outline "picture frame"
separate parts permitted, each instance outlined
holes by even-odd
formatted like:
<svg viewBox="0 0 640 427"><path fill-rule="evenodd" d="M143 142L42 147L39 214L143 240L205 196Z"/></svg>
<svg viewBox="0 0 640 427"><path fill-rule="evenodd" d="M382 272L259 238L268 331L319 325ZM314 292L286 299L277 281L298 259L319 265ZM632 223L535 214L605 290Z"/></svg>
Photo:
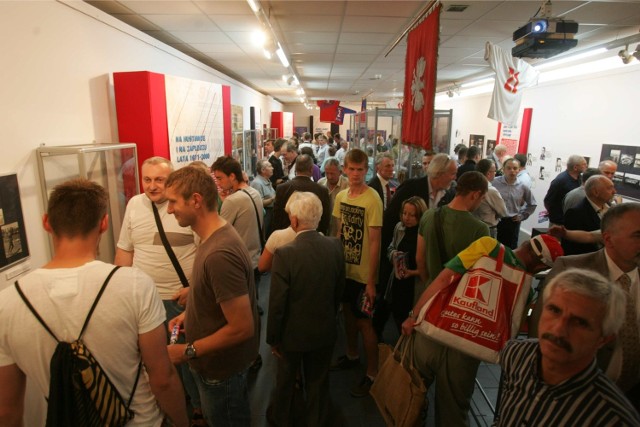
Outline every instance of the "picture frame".
<svg viewBox="0 0 640 427"><path fill-rule="evenodd" d="M30 256L21 202L19 187L17 178L17 174L0 175L0 234L2 237L2 243L0 246L0 271L4 270L26 259Z"/></svg>

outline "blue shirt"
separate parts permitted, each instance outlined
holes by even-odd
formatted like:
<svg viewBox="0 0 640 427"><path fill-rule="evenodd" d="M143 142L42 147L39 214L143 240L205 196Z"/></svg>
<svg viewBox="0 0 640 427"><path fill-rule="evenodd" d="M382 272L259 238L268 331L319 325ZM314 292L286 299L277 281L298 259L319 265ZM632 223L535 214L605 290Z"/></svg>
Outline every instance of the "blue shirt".
<svg viewBox="0 0 640 427"><path fill-rule="evenodd" d="M523 220L529 217L536 209L537 203L529 188L516 179L516 180L513 184L509 184L504 176L496 177L492 182L492 185L497 189L504 200L507 212L507 217L513 217L517 215L521 215Z"/></svg>

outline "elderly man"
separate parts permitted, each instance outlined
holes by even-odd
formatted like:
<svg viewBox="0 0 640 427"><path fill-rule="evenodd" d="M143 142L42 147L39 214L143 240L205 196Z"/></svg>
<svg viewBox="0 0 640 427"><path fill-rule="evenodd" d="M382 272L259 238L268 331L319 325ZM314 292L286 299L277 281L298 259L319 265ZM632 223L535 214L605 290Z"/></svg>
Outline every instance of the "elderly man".
<svg viewBox="0 0 640 427"><path fill-rule="evenodd" d="M552 181L544 199L544 205L548 213L548 218L551 225L562 225L564 221L563 215L562 204L563 199L568 192L580 186L579 176L587 167L586 159L579 155L571 155L568 160L566 170L562 172Z"/></svg>
<svg viewBox="0 0 640 427"><path fill-rule="evenodd" d="M375 163L376 175L366 184L370 187L377 191L383 203L383 207L385 210L391 200L398 183L393 180L395 162L391 154L385 153L381 153L376 156Z"/></svg>
<svg viewBox="0 0 640 427"><path fill-rule="evenodd" d="M109 221L107 213L108 195L104 188L95 183L82 179L75 179L56 186L50 195L47 211L43 218L43 227L52 237L55 251L50 262L19 279L19 288L58 339L68 342L76 341L94 301L107 277L113 274L82 339L112 382L126 400L136 390L129 405L136 416L127 426L160 426L165 416L179 426L188 426L184 396L178 375L167 354L164 309L152 278L136 268L124 267L114 272L114 266L96 260L100 238L108 229ZM27 378L45 398L50 390L50 363L57 344L20 297L15 286L8 286L0 294L0 426L22 426L25 409L25 393ZM145 364L144 374L139 374L139 363Z"/></svg>
<svg viewBox="0 0 640 427"><path fill-rule="evenodd" d="M637 344L639 337L638 330L640 326L637 304L640 287L639 269L640 263L640 203L628 202L610 208L601 220L601 226L604 248L598 251L586 254L562 257L557 260L547 277L547 282L568 268L577 268L586 269L603 275L618 286L625 290L628 312L618 338L598 352L598 364L608 377L615 381L625 393L636 393L632 389L640 383L640 348ZM628 394L635 407L639 408L640 398ZM539 303L534 312L534 318L539 318Z"/></svg>
<svg viewBox="0 0 640 427"><path fill-rule="evenodd" d="M585 185L585 189L586 195L576 207L568 209L564 216L565 229L570 230L575 230L592 231L600 229L601 219L606 212L610 208L609 202L613 197L616 192L612 181L604 175L596 175L588 179ZM563 242L563 247L566 255L573 255L597 251L600 247L595 244L584 244L565 239Z"/></svg>
<svg viewBox="0 0 640 427"><path fill-rule="evenodd" d="M174 364L188 363L192 371L198 374L194 376L199 390L205 419L209 425L224 426L245 426L250 424L251 416L246 382L247 370L258 354L259 338L259 328L252 262L246 246L236 229L217 212L217 190L211 177L199 168L183 167L170 175L166 183L166 196L169 202L168 213L173 214L181 226L190 226L202 240L197 252L193 270L192 288L189 293L186 311L171 321L170 328L184 324L187 344L175 344L168 347L169 354ZM223 165L218 164L215 171L229 179L222 171ZM235 172L228 173L235 176Z"/></svg>
<svg viewBox="0 0 640 427"><path fill-rule="evenodd" d="M601 175L601 171L596 168L588 168L581 174L580 179L581 185L578 187L568 192L563 199L563 217L567 210L571 208L576 207L583 199L586 195L585 190L585 185L587 180L591 177L597 175Z"/></svg>
<svg viewBox="0 0 640 427"><path fill-rule="evenodd" d="M337 158L329 158L325 164L325 177L321 178L318 182L319 185L326 187L329 192L330 200L330 207L332 213L334 205L336 196L339 192L347 188L349 184L348 180L341 172L341 165ZM337 225L337 221L331 215L329 236L336 236L338 232Z"/></svg>
<svg viewBox="0 0 640 427"><path fill-rule="evenodd" d="M302 154L297 157L296 164L296 177L277 187L274 207L273 230L279 230L287 228L290 224L289 215L285 212L285 207L290 196L296 191L304 191L311 192L317 195L323 204L322 218L318 226L318 231L327 234L329 229L330 219L331 213L330 208L331 204L329 194L327 188L320 185L311 179L314 164L312 158L308 155Z"/></svg>
<svg viewBox="0 0 640 427"><path fill-rule="evenodd" d="M262 159L257 162L256 169L256 175L250 186L259 192L262 198L264 213L264 229L265 239L268 238L271 233L271 224L273 216L273 206L275 199L275 191L270 180L270 179L274 172L273 166L268 159Z"/></svg>
<svg viewBox="0 0 640 427"><path fill-rule="evenodd" d="M498 190L504 201L507 211L507 215L501 219L497 226L497 238L500 242L513 249L517 248L521 223L529 217L536 209L537 203L530 189L520 181L517 178L520 167L519 161L514 158L504 160L503 169L504 175L493 180L492 184Z"/></svg>
<svg viewBox="0 0 640 427"><path fill-rule="evenodd" d="M329 371L333 349L337 336L337 313L345 282L345 263L341 241L334 237L325 237L316 231L323 209L322 204L314 193L300 191L288 206L291 228L298 234L291 243L277 248L273 261L267 329L267 342L278 359L276 382L272 395L268 418L276 425L295 425L293 400L298 374L303 371L303 387L306 397L306 426L329 426L330 404Z"/></svg>
<svg viewBox="0 0 640 427"><path fill-rule="evenodd" d="M497 167L498 171L502 171L504 161L508 158L507 150L506 146L502 144L498 144L494 149L492 154L488 157L495 162Z"/></svg>
<svg viewBox="0 0 640 427"><path fill-rule="evenodd" d="M625 305L623 292L600 275L571 268L557 276L547 286L544 292L544 307L539 329L539 340L510 341L501 353L500 362L502 367L501 392L494 426L541 425L640 426L640 418L629 402L620 391L598 368L595 360L598 350L614 339L624 319Z"/></svg>
<svg viewBox="0 0 640 427"><path fill-rule="evenodd" d="M288 142L281 147L285 150L282 153L285 161L288 168L288 174L285 179L292 180L296 175L296 170L295 165L298 154L299 153L295 143L291 142Z"/></svg>

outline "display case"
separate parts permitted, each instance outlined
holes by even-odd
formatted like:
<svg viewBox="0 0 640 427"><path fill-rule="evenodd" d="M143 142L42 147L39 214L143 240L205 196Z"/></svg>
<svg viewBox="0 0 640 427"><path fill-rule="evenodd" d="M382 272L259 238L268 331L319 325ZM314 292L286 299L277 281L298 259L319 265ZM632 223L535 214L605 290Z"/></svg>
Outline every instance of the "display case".
<svg viewBox="0 0 640 427"><path fill-rule="evenodd" d="M254 176L257 162L264 157L264 153L263 134L261 130L246 130L242 132L236 132L232 135L234 139L231 156L241 164L243 171L245 171L250 178Z"/></svg>
<svg viewBox="0 0 640 427"><path fill-rule="evenodd" d="M129 199L140 192L137 163L137 155L136 144L130 143L120 144L97 144L58 146L42 146L37 149L37 157L43 206L47 210L49 194L55 186L73 178L85 178L101 185L107 190L109 197L108 213L109 217L109 229L100 241L98 259L107 262L113 262L117 240L120 232L126 205ZM50 239L51 254L53 251L52 240Z"/></svg>

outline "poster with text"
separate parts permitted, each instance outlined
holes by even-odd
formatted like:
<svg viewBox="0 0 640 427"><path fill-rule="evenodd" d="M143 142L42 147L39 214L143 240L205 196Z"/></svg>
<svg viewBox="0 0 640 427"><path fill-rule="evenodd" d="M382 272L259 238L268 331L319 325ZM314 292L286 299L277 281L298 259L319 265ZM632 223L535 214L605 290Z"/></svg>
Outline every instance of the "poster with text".
<svg viewBox="0 0 640 427"><path fill-rule="evenodd" d="M224 155L223 105L222 94L222 85L172 76L165 76L165 83L167 110L167 120L171 158L176 168L184 166L193 161L202 161L210 165L218 156Z"/></svg>

